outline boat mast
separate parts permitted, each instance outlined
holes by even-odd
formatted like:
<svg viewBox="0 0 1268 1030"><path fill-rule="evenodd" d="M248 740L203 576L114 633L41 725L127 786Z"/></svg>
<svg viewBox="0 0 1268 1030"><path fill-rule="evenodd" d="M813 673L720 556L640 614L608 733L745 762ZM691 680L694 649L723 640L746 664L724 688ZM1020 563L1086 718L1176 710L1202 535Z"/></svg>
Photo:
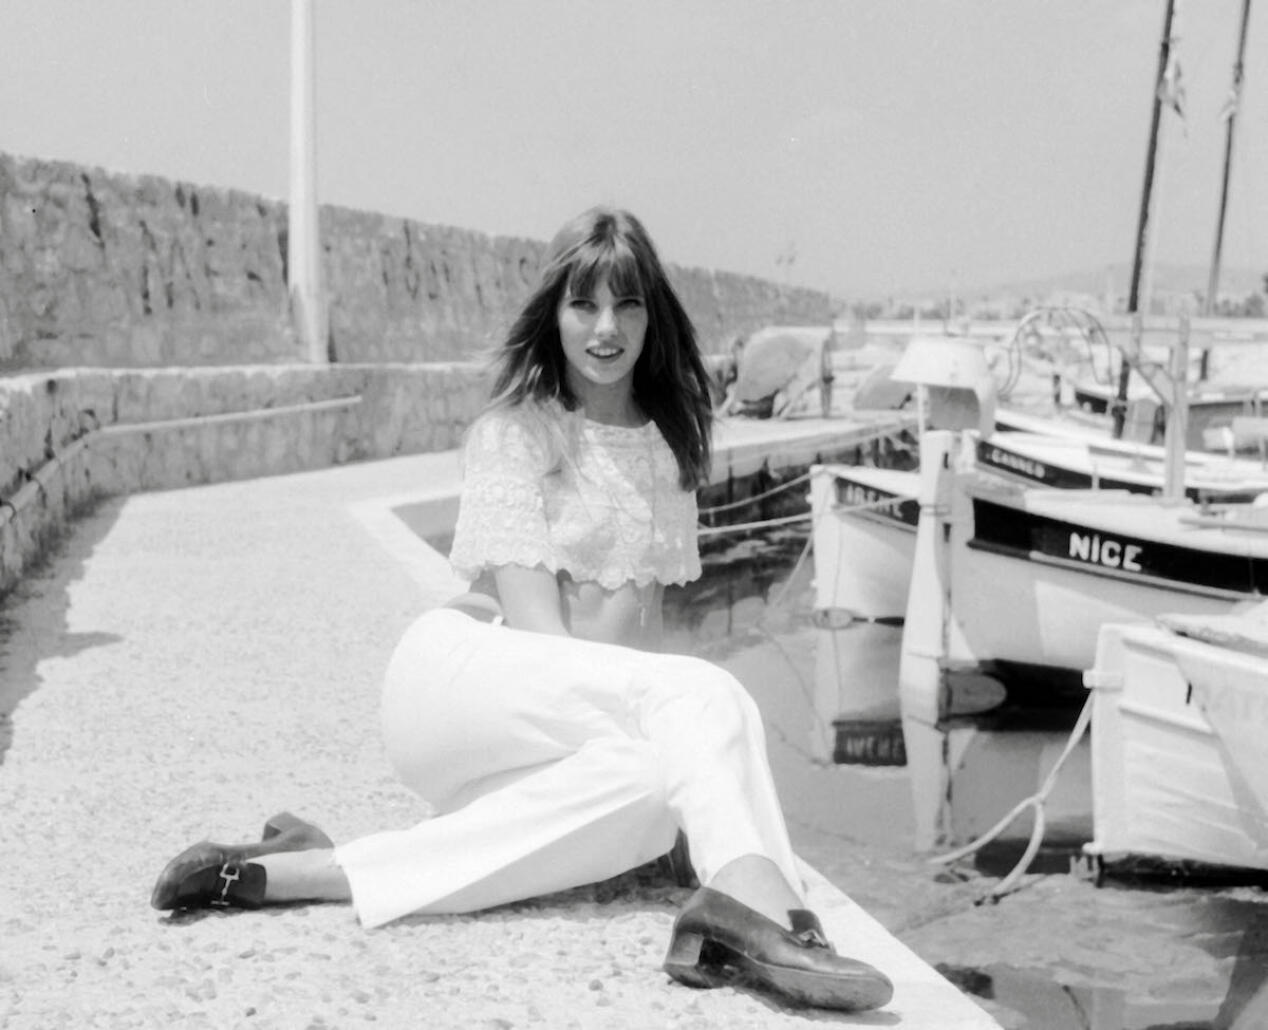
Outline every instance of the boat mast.
<svg viewBox="0 0 1268 1030"><path fill-rule="evenodd" d="M1233 70L1233 80L1225 113L1226 133L1222 183L1213 252L1209 275L1205 307L1207 316L1215 314L1219 285L1223 236L1227 206L1234 135L1234 125L1240 101L1244 72L1244 56L1247 37L1250 0L1243 0L1236 57ZM1202 350L1199 379L1206 380L1208 371L1209 350Z"/></svg>
<svg viewBox="0 0 1268 1030"><path fill-rule="evenodd" d="M1136 314L1139 309L1141 280L1145 253L1159 133L1163 102L1164 83L1170 56L1175 0L1166 0L1164 23L1160 47L1158 67L1154 85L1150 129L1128 304L1128 314ZM1116 402L1112 402L1113 438L1122 438L1126 412L1126 403L1131 371L1129 362L1124 359L1120 365Z"/></svg>

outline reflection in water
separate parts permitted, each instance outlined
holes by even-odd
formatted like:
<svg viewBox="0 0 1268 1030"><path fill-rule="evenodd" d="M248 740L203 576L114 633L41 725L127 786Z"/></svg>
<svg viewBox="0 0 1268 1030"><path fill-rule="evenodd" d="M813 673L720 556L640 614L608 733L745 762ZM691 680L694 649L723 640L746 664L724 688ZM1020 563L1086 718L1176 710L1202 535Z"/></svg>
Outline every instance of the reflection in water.
<svg viewBox="0 0 1268 1030"><path fill-rule="evenodd" d="M816 707L835 728L831 760L844 765L904 766L908 763L895 675L898 663L902 629L889 625L861 622L838 628L825 617L816 618L815 667L814 674Z"/></svg>
<svg viewBox="0 0 1268 1030"><path fill-rule="evenodd" d="M1037 791L1064 748L1077 713L1000 708L984 716L960 717L936 727L902 715L896 683L902 628L868 623L837 624L813 611L812 564L803 558L805 534L784 533L769 543L749 541L708 557L703 581L667 593L668 646L716 660L739 677L756 699L766 721L772 765L796 847L849 848L853 841L905 853L946 850L980 836L1023 799ZM1230 963L1227 995L1179 1000L1126 989L1115 978L1112 957L1100 976L1091 968L1074 976L1079 981L1102 979L1114 986L1074 986L1061 982L1065 967L1019 969L1004 964L943 970L962 988L1025 1016L1016 1030L1199 1030L1268 1030L1268 905L1200 890L1129 892L1145 912L1165 905L1177 924L1166 931L1176 939L1205 942L1214 958ZM1090 756L1086 738L1066 762L1046 805L1045 845L1030 867L1034 872L1065 872L1091 833ZM1032 820L1027 812L975 857L980 872L1004 876L1018 860L1030 835ZM1160 969L1160 986L1173 975Z"/></svg>
<svg viewBox="0 0 1268 1030"><path fill-rule="evenodd" d="M1256 921L1243 933L1227 996L1212 1025L1220 1030L1261 1030L1268 1027L1268 918L1258 916L1259 906L1254 906Z"/></svg>
<svg viewBox="0 0 1268 1030"><path fill-rule="evenodd" d="M691 651L731 667L759 701L770 730L816 766L837 766L835 780L863 791L875 782L867 767L905 768L915 826L914 842L907 838L905 821L881 821L874 844L912 844L918 850L944 849L971 841L1040 786L1065 746L1075 713L1000 708L984 716L933 726L903 716L897 683L902 626L864 622L837 623L812 609L811 566L800 559L805 533L785 532L770 541L746 541L707 557L705 576L697 583L666 591L667 646L672 650ZM1069 852L1091 836L1089 748L1085 739L1065 766L1045 806L1049 840L1059 841L1060 867L1067 867ZM991 851L1007 854L1030 837L1031 816L1020 817ZM860 826L853 824L848 835L858 838Z"/></svg>
<svg viewBox="0 0 1268 1030"><path fill-rule="evenodd" d="M1068 743L1068 728L1035 727L1024 713L1013 713L987 724L983 719L935 727L910 718L904 720L917 824L917 846L919 850L945 849L963 845L986 833L1019 803L1038 792ZM1085 736L1065 763L1043 806L1046 819L1044 841L1031 871L1065 871L1083 843L1092 838L1090 744ZM1033 828L1033 815L1028 808L992 843L978 852L978 865L985 872L1001 875L991 860L1006 862L1017 859Z"/></svg>
<svg viewBox="0 0 1268 1030"><path fill-rule="evenodd" d="M1159 1001L1130 998L1125 990L1111 987L1072 986L1061 983L1034 970L1023 970L1001 965L990 965L980 968L940 967L939 971L968 994L990 999L1027 1017L1026 1030L1207 1030L1235 1026L1240 1030L1264 1030L1264 1023L1226 1024L1213 1022L1213 1006L1207 1002Z"/></svg>
<svg viewBox="0 0 1268 1030"><path fill-rule="evenodd" d="M992 1000L1027 1016L1026 1030L1205 1030L1266 1030L1268 1026L1268 919L1260 915L1263 906L1247 904L1232 934L1241 938L1226 998L1217 1006L1207 1001L1137 997L1118 987L1065 985L1038 971L994 964L980 968L940 967L940 972L967 993Z"/></svg>

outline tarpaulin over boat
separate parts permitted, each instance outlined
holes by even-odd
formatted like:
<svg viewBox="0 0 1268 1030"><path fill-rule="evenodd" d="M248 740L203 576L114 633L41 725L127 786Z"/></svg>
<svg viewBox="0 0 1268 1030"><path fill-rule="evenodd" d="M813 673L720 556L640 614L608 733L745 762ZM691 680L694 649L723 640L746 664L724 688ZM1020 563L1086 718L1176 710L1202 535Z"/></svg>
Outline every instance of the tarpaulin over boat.
<svg viewBox="0 0 1268 1030"><path fill-rule="evenodd" d="M1268 678L1265 674L1264 654L1268 652L1268 631L1258 619L1235 616L1194 622L1179 616L1166 620L1188 636L1222 637L1225 644L1238 639L1251 646L1245 649L1201 644L1176 648L1176 661L1191 687L1193 699L1213 729L1245 830L1260 850L1268 850L1268 728Z"/></svg>

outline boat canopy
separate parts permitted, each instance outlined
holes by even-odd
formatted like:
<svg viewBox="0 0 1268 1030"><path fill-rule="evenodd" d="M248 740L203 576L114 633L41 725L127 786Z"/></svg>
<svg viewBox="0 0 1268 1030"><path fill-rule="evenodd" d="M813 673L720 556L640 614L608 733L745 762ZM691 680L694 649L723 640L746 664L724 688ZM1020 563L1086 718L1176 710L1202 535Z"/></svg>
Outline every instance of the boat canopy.
<svg viewBox="0 0 1268 1030"><path fill-rule="evenodd" d="M921 399L921 428L955 430L974 429L988 437L994 428L996 384L980 344L966 337L946 336L916 336L908 343L892 374L893 380L914 384Z"/></svg>

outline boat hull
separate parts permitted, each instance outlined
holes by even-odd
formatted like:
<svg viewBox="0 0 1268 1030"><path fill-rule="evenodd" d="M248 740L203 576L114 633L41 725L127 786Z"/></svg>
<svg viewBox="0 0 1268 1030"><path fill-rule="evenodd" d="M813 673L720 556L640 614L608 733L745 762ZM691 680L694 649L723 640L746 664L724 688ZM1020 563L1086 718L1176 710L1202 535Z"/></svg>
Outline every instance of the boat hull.
<svg viewBox="0 0 1268 1030"><path fill-rule="evenodd" d="M1094 662L1098 629L1106 623L1148 621L1163 613L1223 614L1236 604L1268 593L1268 536L1184 529L1184 508L1122 495L1118 505L1108 492L1041 492L987 490L968 494L969 521L954 538L959 544L952 558L952 604L972 658L1063 669L1076 676ZM1139 528L1133 529L1132 511L1140 515Z"/></svg>
<svg viewBox="0 0 1268 1030"><path fill-rule="evenodd" d="M1165 459L1161 448L1125 445L1117 441L1096 441L1071 437L1044 436L1029 432L997 432L976 444L976 467L1024 483L1060 489L1111 489L1150 494L1162 494L1165 481ZM1184 495L1197 503L1246 503L1268 492L1268 470L1257 462L1189 452L1186 458Z"/></svg>
<svg viewBox="0 0 1268 1030"><path fill-rule="evenodd" d="M915 495L919 480L918 473L858 466L822 465L811 469L811 503L814 520L813 536L816 607L822 610L842 611L855 618L874 620L901 620L906 610L919 510Z"/></svg>
<svg viewBox="0 0 1268 1030"><path fill-rule="evenodd" d="M811 500L815 516L816 603L819 608L841 610L866 619L900 619L905 615L918 511L918 472L824 464L812 475ZM998 432L974 444L974 467L1006 481L1061 490L1118 490L1156 496L1164 487L1160 456L1134 454L1128 446L1102 448L1079 440L1043 437L1027 432ZM1268 492L1268 472L1243 462L1214 462L1197 455L1191 457L1186 496L1193 502L1245 503ZM1130 601L1126 610L1111 606L1104 614L1110 617L1134 610ZM893 508L876 507L885 498L902 498Z"/></svg>
<svg viewBox="0 0 1268 1030"><path fill-rule="evenodd" d="M1202 516L1190 503L1116 491L1047 490L1010 483L974 469L971 439L956 439L953 434L928 433L922 441L921 511L904 631L900 684L905 712L934 723L950 717L957 680L994 676L1014 701L1058 705L1081 701L1081 673L1094 663L1099 628L1106 623L1145 623L1166 612L1216 617L1268 595L1268 526L1252 518ZM1235 510L1245 516L1268 514L1266 510L1244 506Z"/></svg>
<svg viewBox="0 0 1268 1030"><path fill-rule="evenodd" d="M1261 740L1268 739L1268 681L1263 657L1246 655L1177 635L1161 627L1109 625L1100 634L1095 661L1085 678L1092 695L1092 767L1094 838L1084 849L1109 863L1132 863L1141 858L1268 871L1268 785L1264 783ZM1255 734L1254 739L1237 741L1238 729L1223 717L1231 712ZM1252 689L1239 691L1227 681L1231 677Z"/></svg>

